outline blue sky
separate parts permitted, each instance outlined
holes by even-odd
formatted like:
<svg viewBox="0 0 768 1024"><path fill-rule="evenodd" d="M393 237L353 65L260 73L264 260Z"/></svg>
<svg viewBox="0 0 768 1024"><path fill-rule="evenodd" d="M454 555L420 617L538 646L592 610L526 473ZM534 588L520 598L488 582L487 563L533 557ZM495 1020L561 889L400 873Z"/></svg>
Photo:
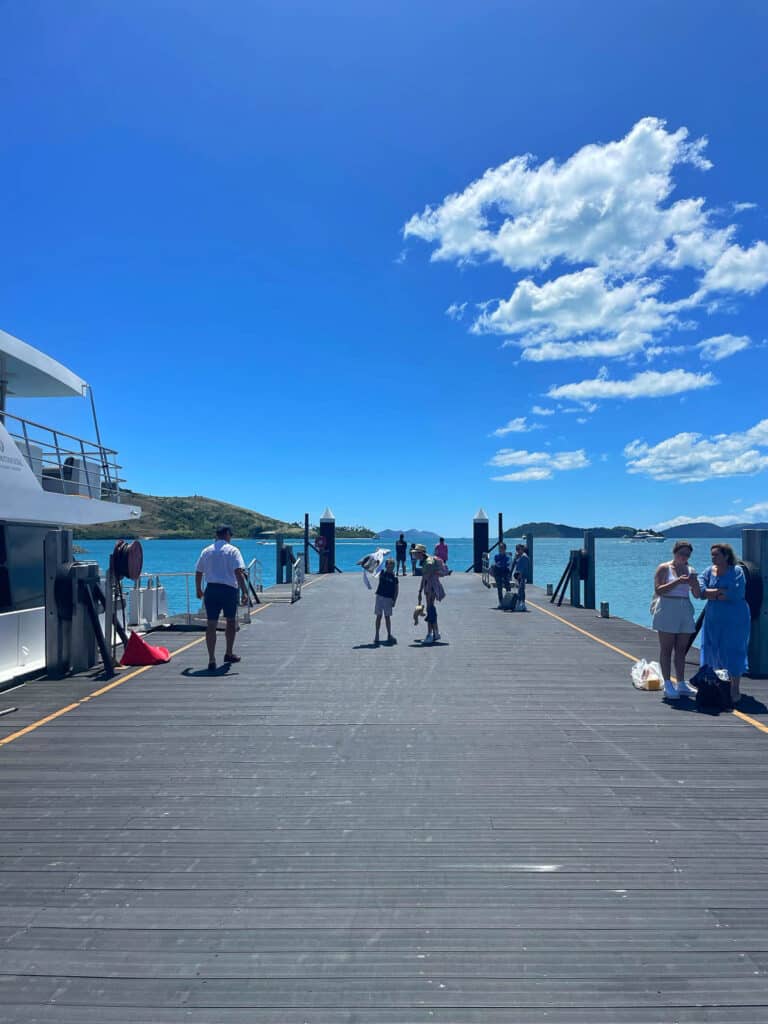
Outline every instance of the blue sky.
<svg viewBox="0 0 768 1024"><path fill-rule="evenodd" d="M131 486L157 494L203 493L291 520L332 507L341 522L466 534L478 505L509 523L550 519L580 525L654 525L681 518L767 519L768 238L765 115L767 14L763 3L676 2L342 3L72 0L67 2L0 2L0 189L4 243L0 252L0 327L63 361L93 385L105 440L119 450ZM11 403L11 411L89 432L84 402Z"/></svg>

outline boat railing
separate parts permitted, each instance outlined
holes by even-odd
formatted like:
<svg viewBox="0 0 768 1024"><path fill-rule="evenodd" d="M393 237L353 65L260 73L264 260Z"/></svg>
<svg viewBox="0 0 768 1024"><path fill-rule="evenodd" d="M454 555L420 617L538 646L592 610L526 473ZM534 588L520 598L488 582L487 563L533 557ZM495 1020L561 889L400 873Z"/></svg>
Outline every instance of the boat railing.
<svg viewBox="0 0 768 1024"><path fill-rule="evenodd" d="M194 585L195 571L163 571L142 573L134 583L134 589L128 592L127 609L128 618L127 625L149 628L174 620L189 625L201 618L202 610L199 606ZM168 598L169 589L164 581L183 581L185 611L169 613ZM247 568L252 595L262 591L261 576L261 563L254 559ZM250 600L248 605L238 604L238 621L244 624L250 622L251 606ZM177 604L179 599L179 589L175 583L171 585L173 601ZM196 601L193 608L193 593Z"/></svg>
<svg viewBox="0 0 768 1024"><path fill-rule="evenodd" d="M119 475L121 468L117 461L117 452L102 445L3 411L4 427L45 491L116 502L120 503L120 484L125 482Z"/></svg>

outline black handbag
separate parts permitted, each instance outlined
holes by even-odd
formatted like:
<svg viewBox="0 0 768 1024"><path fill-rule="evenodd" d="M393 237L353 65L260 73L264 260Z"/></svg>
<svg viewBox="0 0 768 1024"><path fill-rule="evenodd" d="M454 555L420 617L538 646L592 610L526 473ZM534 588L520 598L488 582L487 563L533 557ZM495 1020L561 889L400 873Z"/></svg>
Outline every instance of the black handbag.
<svg viewBox="0 0 768 1024"><path fill-rule="evenodd" d="M716 715L722 712L731 710L732 706L729 680L721 680L710 666L704 664L690 680L690 684L697 688L695 701L697 710L710 714Z"/></svg>

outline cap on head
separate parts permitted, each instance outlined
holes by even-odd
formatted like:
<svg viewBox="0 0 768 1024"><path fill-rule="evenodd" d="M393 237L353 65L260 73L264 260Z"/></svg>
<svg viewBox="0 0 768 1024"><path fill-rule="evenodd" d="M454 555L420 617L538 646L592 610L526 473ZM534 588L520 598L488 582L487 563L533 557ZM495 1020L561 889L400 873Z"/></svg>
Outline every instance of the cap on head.
<svg viewBox="0 0 768 1024"><path fill-rule="evenodd" d="M228 524L219 524L216 529L215 534L217 538L222 539L227 535L232 536L233 532L232 527Z"/></svg>

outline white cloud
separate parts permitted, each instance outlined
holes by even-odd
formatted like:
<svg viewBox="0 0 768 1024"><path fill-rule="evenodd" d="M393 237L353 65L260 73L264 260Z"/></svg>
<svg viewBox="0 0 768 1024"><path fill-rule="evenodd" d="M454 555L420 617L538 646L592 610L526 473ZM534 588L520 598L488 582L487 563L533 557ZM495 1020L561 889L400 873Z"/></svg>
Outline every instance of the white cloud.
<svg viewBox="0 0 768 1024"><path fill-rule="evenodd" d="M745 432L729 434L718 434L708 438L698 433L686 432L675 435L653 446L641 440L634 440L624 448L628 473L647 475L656 480L673 480L685 483L743 475L752 475L768 468L768 419L764 419Z"/></svg>
<svg viewBox="0 0 768 1024"><path fill-rule="evenodd" d="M666 372L645 371L628 380L610 380L604 373L595 378L551 388L546 394L551 398L562 398L580 401L611 399L634 399L644 397L663 397L712 386L717 382L710 373L697 374L682 370L674 370Z"/></svg>
<svg viewBox="0 0 768 1024"><path fill-rule="evenodd" d="M659 327L672 316L660 308L654 297L661 287L661 283L637 279L613 286L602 271L592 266L576 272L562 275L540 285L527 278L520 281L509 299L499 301L480 315L471 329L475 333L493 333L513 335L525 335L536 331L530 345L540 340L565 339L571 335L590 331L645 332Z"/></svg>
<svg viewBox="0 0 768 1024"><path fill-rule="evenodd" d="M490 170L459 193L449 195L439 204L413 216L404 227L404 237L417 237L437 245L432 258L463 261L485 258L500 261L513 270L545 268L557 257L573 264L588 263L633 271L663 260L678 248L676 238L684 239L694 231L706 236L709 223L703 200L686 198L665 206L674 187L672 170L685 162L706 170L711 166L703 156L706 139L689 142L687 128L668 133L663 121L649 116L641 120L619 141L585 146L559 166L553 159L537 166L530 155L518 156Z"/></svg>
<svg viewBox="0 0 768 1024"><path fill-rule="evenodd" d="M524 348L522 354L522 359L537 362L563 360L578 358L619 358L629 356L643 350L649 335L631 335L602 340L568 341L553 341L534 344Z"/></svg>
<svg viewBox="0 0 768 1024"><path fill-rule="evenodd" d="M664 532L664 530L685 524L694 523L712 523L719 526L727 526L745 521L745 516L730 515L723 515L677 516L672 519L663 521L654 525L653 529Z"/></svg>
<svg viewBox="0 0 768 1024"><path fill-rule="evenodd" d="M704 291L730 291L754 294L768 284L768 244L759 240L750 249L744 249L737 245L733 245L727 248L705 275L702 287Z"/></svg>
<svg viewBox="0 0 768 1024"><path fill-rule="evenodd" d="M749 347L751 343L749 336L736 336L729 334L725 334L706 339L698 343L695 347L700 351L701 359L711 361L719 361L729 357Z"/></svg>
<svg viewBox="0 0 768 1024"><path fill-rule="evenodd" d="M540 467L538 468L531 468L502 475L494 476L490 479L497 482L515 482L536 481L550 479L553 474L549 468Z"/></svg>
<svg viewBox="0 0 768 1024"><path fill-rule="evenodd" d="M749 210L757 208L757 204L753 202L732 202L732 208L733 212L738 213Z"/></svg>
<svg viewBox="0 0 768 1024"><path fill-rule="evenodd" d="M567 471L585 468L591 465L583 449L572 451L555 453L543 452L529 452L525 450L501 449L492 458L488 464L495 467L506 468L513 466L527 467L508 474L492 477L494 481L509 482L532 480L542 480L551 478L556 471Z"/></svg>
<svg viewBox="0 0 768 1024"><path fill-rule="evenodd" d="M511 420L504 426L494 430L490 436L502 437L510 433L518 433L527 432L536 429L540 429L539 424L528 424L526 417L518 417Z"/></svg>
<svg viewBox="0 0 768 1024"><path fill-rule="evenodd" d="M756 519L760 519L768 517L768 501L754 504L744 510Z"/></svg>
<svg viewBox="0 0 768 1024"><path fill-rule="evenodd" d="M584 412L593 413L597 410L598 406L597 403L591 402L584 402L579 405L570 407L561 405L557 406L559 411L565 414L570 414L583 415ZM603 379L601 376L599 379Z"/></svg>
<svg viewBox="0 0 768 1024"><path fill-rule="evenodd" d="M550 408L547 408L536 405L534 405L531 410L531 413L538 416L549 416L554 415L554 410Z"/></svg>
<svg viewBox="0 0 768 1024"><path fill-rule="evenodd" d="M488 171L464 188L409 219L403 235L420 238L433 246L432 259L463 262L494 261L525 277L517 281L509 297L476 304L479 312L470 330L476 334L501 334L530 362L592 358L628 360L644 352L648 360L671 353L663 338L672 330L697 326L679 316L734 312L723 303L723 293L753 294L768 284L768 243L759 240L744 248L735 242L737 225L725 223L728 210L708 208L705 199L693 195L672 200L678 171L685 163L705 171L711 166L704 156L706 138L690 140L685 127L670 132L662 120L646 116L619 140L586 145L560 164L552 159L537 163L531 155L519 155ZM733 214L755 204L731 204ZM664 298L674 286L675 301Z"/></svg>
<svg viewBox="0 0 768 1024"><path fill-rule="evenodd" d="M466 301L460 304L456 303L452 303L445 311L447 316L455 320L460 320L463 318L467 305Z"/></svg>

